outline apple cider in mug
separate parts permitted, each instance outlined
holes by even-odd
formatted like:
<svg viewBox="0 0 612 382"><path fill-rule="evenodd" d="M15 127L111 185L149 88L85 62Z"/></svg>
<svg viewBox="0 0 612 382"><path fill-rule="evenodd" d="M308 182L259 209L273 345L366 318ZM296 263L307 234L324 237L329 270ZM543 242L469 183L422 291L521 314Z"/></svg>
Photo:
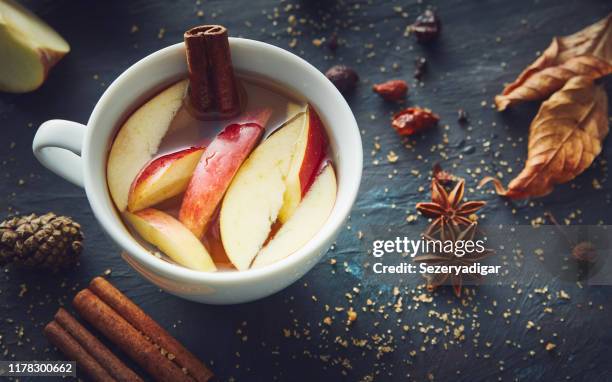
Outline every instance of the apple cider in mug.
<svg viewBox="0 0 612 382"><path fill-rule="evenodd" d="M171 84L135 110L119 127L110 151L107 166L107 180L112 199L131 232L155 253L160 252L168 259L191 269L205 271L258 268L285 258L307 243L325 223L335 203L337 185L324 125L312 105L289 96L275 84L249 75L237 75L232 68L226 29L220 26L201 26L185 32L185 41L189 78Z"/></svg>

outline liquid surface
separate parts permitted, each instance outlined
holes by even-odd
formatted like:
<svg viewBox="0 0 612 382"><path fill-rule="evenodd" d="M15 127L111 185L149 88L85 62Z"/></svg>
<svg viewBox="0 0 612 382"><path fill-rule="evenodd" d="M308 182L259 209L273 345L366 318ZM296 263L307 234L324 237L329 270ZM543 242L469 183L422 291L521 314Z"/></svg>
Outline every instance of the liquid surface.
<svg viewBox="0 0 612 382"><path fill-rule="evenodd" d="M248 115L249 112L263 108L271 108L273 112L266 126L265 136L278 128L289 119L301 111L305 110L306 102L290 95L280 89L278 85L256 78L238 75L246 94L246 101L245 108L241 115ZM154 159L167 154L196 146L207 146L221 130L231 123L231 119L219 121L204 121L194 118L184 107L177 114L168 132L162 141ZM236 270L225 253L221 239L219 224L219 207L213 218L202 241L213 259L219 271ZM169 214L178 219L178 215L183 197L181 194L154 207ZM168 261L173 262L162 254L153 246L142 239L130 226L126 224L133 236L144 246ZM271 235L277 230L276 223Z"/></svg>
<svg viewBox="0 0 612 382"><path fill-rule="evenodd" d="M305 108L306 102L284 93L274 84L250 77L239 76L240 81L246 93L246 102L245 109L240 115L247 115L252 111L264 108L271 108L273 112L266 126L265 137L269 131L273 131L293 116ZM216 135L226 127L232 120L212 121L204 121L196 119L183 108L177 115L170 130L163 140L158 151L159 156L194 146L202 145L206 146Z"/></svg>

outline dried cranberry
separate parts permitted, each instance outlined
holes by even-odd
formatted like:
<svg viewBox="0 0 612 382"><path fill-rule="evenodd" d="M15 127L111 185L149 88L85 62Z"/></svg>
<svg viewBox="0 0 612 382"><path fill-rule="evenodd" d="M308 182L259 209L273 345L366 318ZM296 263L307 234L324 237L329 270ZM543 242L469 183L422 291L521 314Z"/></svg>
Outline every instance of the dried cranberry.
<svg viewBox="0 0 612 382"><path fill-rule="evenodd" d="M441 28L441 24L439 19L433 11L428 9L420 15L417 18L414 24L411 25L410 30L415 36L418 42L423 43L430 42L438 38Z"/></svg>
<svg viewBox="0 0 612 382"><path fill-rule="evenodd" d="M373 85L373 91L380 95L383 98L388 101L397 101L405 98L408 90L408 84L403 80L391 80L386 82L378 84Z"/></svg>
<svg viewBox="0 0 612 382"><path fill-rule="evenodd" d="M359 79L359 77L356 72L352 69L344 65L335 65L328 70L325 74L328 79L336 86L341 93L345 94L349 94L354 90Z"/></svg>
<svg viewBox="0 0 612 382"><path fill-rule="evenodd" d="M392 121L392 126L400 135L409 136L427 129L435 125L439 121L439 117L428 109L424 109L417 107L410 107L399 112L394 115Z"/></svg>

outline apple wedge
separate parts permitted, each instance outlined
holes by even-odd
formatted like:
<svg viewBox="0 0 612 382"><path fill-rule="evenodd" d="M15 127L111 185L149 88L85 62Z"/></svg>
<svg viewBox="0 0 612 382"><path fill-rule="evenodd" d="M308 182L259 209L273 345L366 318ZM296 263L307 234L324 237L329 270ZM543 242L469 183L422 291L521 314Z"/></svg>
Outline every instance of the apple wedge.
<svg viewBox="0 0 612 382"><path fill-rule="evenodd" d="M121 127L112 145L107 165L107 181L112 198L118 210L123 211L127 209L130 188L134 180L142 169L156 154L163 138L166 134L176 113L181 107L188 84L187 79L178 82L162 91L140 107L129 117Z"/></svg>
<svg viewBox="0 0 612 382"><path fill-rule="evenodd" d="M128 209L131 213L157 204L180 194L186 190L193 173L204 151L205 148L193 147L188 149L165 155L154 160L147 165L136 178L132 184L129 195L128 202Z"/></svg>
<svg viewBox="0 0 612 382"><path fill-rule="evenodd" d="M321 163L326 154L327 139L323 124L316 112L311 105L308 105L302 130L297 141L294 154L291 163L289 171L285 180L286 187L284 198L283 205L279 214L279 220L283 223L287 222L295 211L303 197L305 196L315 177L316 172L320 170Z"/></svg>
<svg viewBox="0 0 612 382"><path fill-rule="evenodd" d="M240 117L240 123L234 123L226 127L210 144L205 150L191 178L183 199L179 214L179 220L199 238L202 238L218 206L237 171L259 141L264 131L264 127L271 114L271 109L261 109L246 117Z"/></svg>
<svg viewBox="0 0 612 382"><path fill-rule="evenodd" d="M273 134L258 146L240 168L227 191L222 203L220 214L220 225L222 242L227 255L230 260L238 270L248 269L253 259L259 251L266 240L282 206L285 189L285 184L284 180L288 172L296 143L304 123L305 113L301 112L282 126Z"/></svg>
<svg viewBox="0 0 612 382"><path fill-rule="evenodd" d="M22 93L35 90L43 84L51 68L66 54L71 50L68 43L56 32L43 21L24 7L11 0L1 0L0 5L0 91L4 91L16 93Z"/></svg>
<svg viewBox="0 0 612 382"><path fill-rule="evenodd" d="M321 228L329 217L335 203L337 187L335 174L332 166L328 164L316 178L309 190L289 220L283 224L276 234L258 254L253 261L252 268L258 268L282 260L296 251L307 243Z"/></svg>
<svg viewBox="0 0 612 382"><path fill-rule="evenodd" d="M216 271L216 267L208 252L202 243L183 225L177 220L164 212L152 208L148 208L135 213L125 212L124 216L143 239L157 247L165 254L177 263L188 268L200 271L206 271L211 272Z"/></svg>

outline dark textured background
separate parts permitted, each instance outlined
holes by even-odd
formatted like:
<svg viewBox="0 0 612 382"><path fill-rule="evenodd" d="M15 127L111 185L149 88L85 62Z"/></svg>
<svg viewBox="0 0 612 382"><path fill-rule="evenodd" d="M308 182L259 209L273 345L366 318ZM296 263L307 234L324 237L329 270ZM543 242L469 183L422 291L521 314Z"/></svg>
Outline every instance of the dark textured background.
<svg viewBox="0 0 612 382"><path fill-rule="evenodd" d="M612 12L610 1L536 1L295 1L75 1L26 1L27 5L57 29L70 43L73 51L53 70L49 79L39 91L23 95L0 94L1 163L0 204L3 214L53 211L72 216L82 224L87 237L80 267L60 275L40 275L8 270L0 274L0 357L7 360L59 359L63 356L48 346L41 329L60 304L65 304L94 276L112 268L111 280L210 366L222 380L392 380L582 380L597 381L612 380L610 361L612 337L612 287L579 283L543 270L532 249L516 250L498 248L498 259L509 271L499 284L470 288L467 299L457 300L447 288L437 291L432 302L414 300L424 292L420 276L407 276L402 280L385 281L361 271L364 263L371 261L365 251L382 227L416 236L427 223L423 218L408 224L405 216L415 214L414 203L427 199L429 169L436 160L468 179L469 196L486 199L490 204L483 210L483 225L529 224L549 210L575 224L610 224L611 190L606 163L612 157L609 137L603 153L590 169L569 185L560 186L551 196L528 203L509 203L493 195L472 189L484 173L505 172L505 183L520 170L526 151L527 128L539 104L523 105L501 115L490 108L492 97L557 36L572 33ZM120 73L143 56L181 40L183 30L200 23L222 23L229 27L232 35L262 40L288 49L294 37L298 42L292 50L323 70L335 63L345 63L356 68L363 81L349 101L363 132L365 166L361 192L348 225L327 257L306 276L283 292L255 303L223 307L199 305L170 296L144 281L125 264L92 215L83 192L42 168L31 155L31 141L38 125L49 118L63 118L85 123L99 96ZM389 115L402 106L384 102L371 92L370 84L394 77L410 80L411 88L407 104L428 106L441 116L440 127L403 143L389 126ZM440 40L426 48L403 36L404 29L426 6L436 6L444 26ZM328 37L335 30L342 43L335 54L311 43L314 38ZM412 77L415 57L426 56L430 67L420 87ZM455 114L460 107L469 112L470 124L458 125ZM359 319L347 327L346 312L335 308L356 309ZM572 266L565 253L545 253ZM400 157L396 163L389 163L385 156L391 149ZM288 30L290 14L299 20L291 35ZM325 315L334 318L331 327L321 323ZM543 349L548 341L557 345L552 352ZM570 299L558 298L561 289L571 295ZM501 161L507 161L514 171L510 175ZM600 190L591 186L594 178L603 186ZM382 148L372 154L376 138ZM448 137L448 144L435 148Z"/></svg>

